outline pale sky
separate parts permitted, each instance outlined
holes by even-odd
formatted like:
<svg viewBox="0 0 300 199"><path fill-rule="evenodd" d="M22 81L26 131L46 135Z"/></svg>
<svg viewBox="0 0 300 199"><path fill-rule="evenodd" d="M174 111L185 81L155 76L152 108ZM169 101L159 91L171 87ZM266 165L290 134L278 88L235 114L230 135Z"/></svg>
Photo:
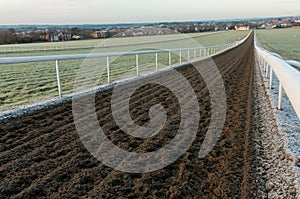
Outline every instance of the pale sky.
<svg viewBox="0 0 300 199"><path fill-rule="evenodd" d="M300 15L300 0L208 0L118 0L0 0L0 25L31 24L95 24L118 23L152 22L165 21L190 21L223 19L242 18L276 16L289 16Z"/></svg>

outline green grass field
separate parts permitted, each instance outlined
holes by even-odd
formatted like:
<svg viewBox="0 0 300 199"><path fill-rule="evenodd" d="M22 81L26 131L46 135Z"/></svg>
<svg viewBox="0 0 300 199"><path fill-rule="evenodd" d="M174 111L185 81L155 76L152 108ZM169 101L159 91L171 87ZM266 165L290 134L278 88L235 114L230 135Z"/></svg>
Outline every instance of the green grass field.
<svg viewBox="0 0 300 199"><path fill-rule="evenodd" d="M300 61L300 29L298 28L290 28L288 29L278 29L262 30L258 30L257 33L257 38L260 45L267 50L281 55L284 59L289 60L293 60Z"/></svg>
<svg viewBox="0 0 300 199"><path fill-rule="evenodd" d="M19 47L30 48L41 47L41 49L44 47L59 47L57 48L64 47L76 47L92 45L97 45L97 44L106 39L96 39L94 40L83 40L59 42L50 42L44 43L46 42L38 43L18 44L8 45L4 45L0 46L1 47ZM140 43L146 40L147 41L154 41L152 42L159 41L163 41L170 40L178 38L177 35L173 34L175 35L169 35L149 36L129 37L118 37L116 36L112 38L110 38L112 44L118 45L122 44L139 43ZM215 34L215 32L209 32L207 33L192 33L185 36L190 37L196 37L208 35L213 34Z"/></svg>
<svg viewBox="0 0 300 199"><path fill-rule="evenodd" d="M34 45L77 45L101 45L105 44L106 47L100 47L93 50L89 49L60 50L21 52L0 53L0 57L17 57L49 55L76 54L81 54L109 52L123 52L152 49L164 49L194 47L218 45L226 44L244 38L250 31L229 31L215 34L200 33L187 35L168 35L151 37L133 38L118 38L103 40L87 40L57 43L29 44L23 44L26 46L30 45L34 48ZM0 111L6 110L14 107L47 99L58 97L55 66L55 62L40 62L38 63L12 64L0 65L0 86L1 90L0 95ZM83 88L87 88L91 85L101 85L107 83L106 63L106 59L102 58L92 59L83 59L60 61L59 64L60 69L63 94L67 94L74 91L74 83L78 73L83 74L84 79L79 80L89 82L84 84ZM111 79L114 81L134 76L136 75L136 65L135 56L111 57ZM155 54L148 54L139 56L140 74L155 70ZM158 55L159 64L159 70L169 66L168 53L162 53ZM179 64L179 52L177 53L172 53L172 64ZM112 45L125 44L136 44L117 47L111 47ZM187 51L182 54L183 60L187 60ZM194 52L191 52L190 57L194 58ZM165 41L170 39L173 41ZM83 71L82 66L85 66Z"/></svg>

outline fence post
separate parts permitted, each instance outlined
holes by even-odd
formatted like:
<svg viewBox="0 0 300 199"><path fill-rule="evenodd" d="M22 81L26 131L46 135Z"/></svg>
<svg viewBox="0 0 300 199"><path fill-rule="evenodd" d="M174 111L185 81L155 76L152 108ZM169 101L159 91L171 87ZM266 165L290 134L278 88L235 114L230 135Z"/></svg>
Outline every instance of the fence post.
<svg viewBox="0 0 300 199"><path fill-rule="evenodd" d="M194 59L196 59L197 55L196 56L197 52L195 48L194 51Z"/></svg>
<svg viewBox="0 0 300 199"><path fill-rule="evenodd" d="M258 58L259 65L260 69L262 65L262 57L261 56L257 54Z"/></svg>
<svg viewBox="0 0 300 199"><path fill-rule="evenodd" d="M188 50L188 62L190 62L190 50Z"/></svg>
<svg viewBox="0 0 300 199"><path fill-rule="evenodd" d="M158 53L156 51L156 72L158 69Z"/></svg>
<svg viewBox="0 0 300 199"><path fill-rule="evenodd" d="M182 63L182 51L180 49L180 66Z"/></svg>
<svg viewBox="0 0 300 199"><path fill-rule="evenodd" d="M139 54L136 54L136 68L137 78L139 75Z"/></svg>
<svg viewBox="0 0 300 199"><path fill-rule="evenodd" d="M278 103L278 110L281 110L281 106L282 94L282 84L280 80L279 85L279 90Z"/></svg>
<svg viewBox="0 0 300 199"><path fill-rule="evenodd" d="M60 79L59 66L59 60L56 60L56 66L57 80L59 95L59 97L62 98L62 94L61 83Z"/></svg>
<svg viewBox="0 0 300 199"><path fill-rule="evenodd" d="M107 75L108 81L107 79L109 85L110 83L110 63L109 56L107 56Z"/></svg>
<svg viewBox="0 0 300 199"><path fill-rule="evenodd" d="M171 55L171 51L169 51L169 66L170 68L172 64Z"/></svg>
<svg viewBox="0 0 300 199"><path fill-rule="evenodd" d="M273 69L271 67L270 70L270 81L269 88L272 89L273 73Z"/></svg>
<svg viewBox="0 0 300 199"><path fill-rule="evenodd" d="M265 74L267 80L268 76L269 64L267 64L266 67L266 76Z"/></svg>

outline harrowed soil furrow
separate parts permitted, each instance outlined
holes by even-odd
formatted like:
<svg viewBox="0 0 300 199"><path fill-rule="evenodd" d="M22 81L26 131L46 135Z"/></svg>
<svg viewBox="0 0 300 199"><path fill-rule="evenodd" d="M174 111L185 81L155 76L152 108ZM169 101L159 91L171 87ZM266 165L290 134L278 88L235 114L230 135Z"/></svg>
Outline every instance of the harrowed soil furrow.
<svg viewBox="0 0 300 199"><path fill-rule="evenodd" d="M0 130L0 156L1 160L0 173L0 198L30 198L35 197L58 198L113 198L117 197L132 198L253 198L259 189L254 180L255 154L253 141L256 125L253 121L254 54L253 33L247 41L239 46L214 57L210 60L202 60L193 64L189 64L176 68L177 72L188 81L195 93L199 104L200 120L197 135L190 148L177 161L162 169L151 173L135 174L126 173L107 167L91 155L84 146L77 133L73 119L71 101L67 101L41 111L1 121ZM108 88L96 94L95 99L96 112L99 123L109 139L116 145L125 150L136 152L144 152L155 151L168 143L176 136L180 123L181 112L179 103L174 94L168 88L158 85L148 85L141 86L130 98L130 114L137 125L147 125L149 121L148 111L154 104L161 104L167 113L168 117L162 131L153 137L145 139L138 139L124 133L116 124L113 117L111 107L112 89ZM216 145L209 155L202 159L197 157L210 123L211 111L210 93L204 80L195 67L200 67L213 62L218 67L223 79L227 101L227 113L224 128ZM151 80L163 78L167 83L173 86L180 84L170 71L165 71L144 78ZM190 98L184 98L186 108L193 108ZM139 80L125 84L137 84ZM123 106L119 111L128 108ZM90 129L90 134L96 130Z"/></svg>

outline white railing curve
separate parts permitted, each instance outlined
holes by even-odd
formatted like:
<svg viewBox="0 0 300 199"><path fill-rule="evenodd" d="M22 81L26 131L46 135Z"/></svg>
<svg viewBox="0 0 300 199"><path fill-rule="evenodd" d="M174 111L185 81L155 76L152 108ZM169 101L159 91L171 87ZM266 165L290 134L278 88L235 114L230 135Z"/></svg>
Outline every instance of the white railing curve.
<svg viewBox="0 0 300 199"><path fill-rule="evenodd" d="M292 60L287 60L286 62L290 65L292 66L300 69L300 62L299 62Z"/></svg>
<svg viewBox="0 0 300 199"><path fill-rule="evenodd" d="M261 69L267 80L269 80L269 88L272 88L273 78L273 74L275 74L279 80L278 103L277 109L281 110L282 92L283 88L296 113L300 120L300 72L291 66L287 62L283 60L266 50L258 46L256 39L256 34L255 36L255 49L258 62Z"/></svg>

